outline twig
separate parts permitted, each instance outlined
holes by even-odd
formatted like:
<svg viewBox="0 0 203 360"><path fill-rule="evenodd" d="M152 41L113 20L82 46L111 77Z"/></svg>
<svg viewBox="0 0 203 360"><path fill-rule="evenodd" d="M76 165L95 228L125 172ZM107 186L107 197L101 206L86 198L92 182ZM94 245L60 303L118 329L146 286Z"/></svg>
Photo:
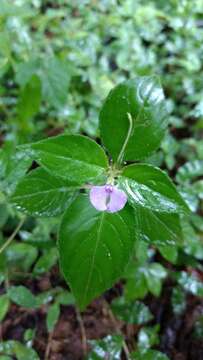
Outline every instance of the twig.
<svg viewBox="0 0 203 360"><path fill-rule="evenodd" d="M87 340L85 328L81 314L77 307L75 308L76 312L77 320L79 324L80 328L82 344L83 352L85 356L87 353Z"/></svg>
<svg viewBox="0 0 203 360"><path fill-rule="evenodd" d="M112 311L107 301L104 298L104 303L107 311L116 331L117 335L121 335L123 338L123 334L122 332L118 327L116 320ZM123 340L123 349L127 360L130 360L131 359L130 354L130 352L126 343L124 339Z"/></svg>
<svg viewBox="0 0 203 360"><path fill-rule="evenodd" d="M8 239L0 249L0 254L8 247L15 237L19 231L22 226L23 226L25 219L25 217L23 217L14 231Z"/></svg>

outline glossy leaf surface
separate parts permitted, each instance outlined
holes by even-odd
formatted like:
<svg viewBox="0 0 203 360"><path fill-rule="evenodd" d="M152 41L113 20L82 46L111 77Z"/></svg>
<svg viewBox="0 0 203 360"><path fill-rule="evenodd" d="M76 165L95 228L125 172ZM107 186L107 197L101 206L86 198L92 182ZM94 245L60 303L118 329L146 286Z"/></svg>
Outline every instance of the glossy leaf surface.
<svg viewBox="0 0 203 360"><path fill-rule="evenodd" d="M9 288L8 292L8 296L10 299L12 301L18 305L27 308L35 308L37 305L35 296L33 295L29 289L23 286L13 286Z"/></svg>
<svg viewBox="0 0 203 360"><path fill-rule="evenodd" d="M0 342L0 353L1 353L12 356L12 359L14 355L17 360L39 360L39 359L38 355L34 349L26 347L26 346L17 341L13 340L11 340L4 342Z"/></svg>
<svg viewBox="0 0 203 360"><path fill-rule="evenodd" d="M126 145L122 160L137 160L142 159L150 155L153 151L157 149L164 135L167 125L166 113L165 108L163 91L158 78L155 76L146 76L142 77L136 77L135 79L124 82L115 87L109 94L104 103L100 115L100 126L101 136L103 143L114 160L117 160L122 148ZM124 143L128 137L127 145Z"/></svg>
<svg viewBox="0 0 203 360"><path fill-rule="evenodd" d="M146 305L140 302L129 302L123 297L118 297L120 298L116 298L111 304L111 307L115 316L125 322L131 324L136 324L138 325L143 324L151 320L153 317L150 311Z"/></svg>
<svg viewBox="0 0 203 360"><path fill-rule="evenodd" d="M120 179L120 183L123 188L127 194L130 202L132 206L139 205L153 211L158 212L167 212L171 213L185 210L186 211L188 210L187 206L182 198L176 189L175 186L167 175L167 174L157 168L147 164L134 164L124 168Z"/></svg>
<svg viewBox="0 0 203 360"><path fill-rule="evenodd" d="M87 356L86 360L98 360L102 359L115 360L120 360L122 350L123 340L122 336L118 335L116 335L110 336L110 335L100 340L94 340L90 341L91 347L92 347L92 351Z"/></svg>
<svg viewBox="0 0 203 360"><path fill-rule="evenodd" d="M181 242L182 238L183 238L179 215L171 213L164 213L156 212L140 206L137 206L135 210L135 218L136 226L135 224L137 234L140 239L157 245L167 244L168 245L175 245Z"/></svg>
<svg viewBox="0 0 203 360"><path fill-rule="evenodd" d="M61 178L57 178L50 174L42 168L38 168L32 171L27 175L19 182L17 187L14 193L11 198L11 202L20 210L25 212L31 215L40 216L55 216L63 212L70 202L72 201L74 192L79 188L76 185L65 180Z"/></svg>
<svg viewBox="0 0 203 360"><path fill-rule="evenodd" d="M106 156L102 148L95 142L87 137L79 135L60 135L60 136L49 138L27 146L31 148L35 159L46 169L54 174L58 177L61 177L80 184L90 181L90 182L98 178L103 177L108 165Z"/></svg>
<svg viewBox="0 0 203 360"><path fill-rule="evenodd" d="M82 309L93 299L112 286L122 273L130 258L134 245L135 238L134 229L134 216L133 211L128 205L120 212L112 214L105 212L98 212L90 203L88 197L84 195L80 195L71 205L63 217L59 234L59 250L61 266L65 278L70 286L77 301L81 309Z"/></svg>

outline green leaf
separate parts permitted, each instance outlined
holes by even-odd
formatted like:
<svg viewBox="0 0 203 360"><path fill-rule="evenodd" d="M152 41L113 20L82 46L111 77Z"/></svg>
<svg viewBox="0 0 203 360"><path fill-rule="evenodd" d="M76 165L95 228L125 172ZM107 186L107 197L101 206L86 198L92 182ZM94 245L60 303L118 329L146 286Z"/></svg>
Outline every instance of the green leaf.
<svg viewBox="0 0 203 360"><path fill-rule="evenodd" d="M171 246L166 244L162 244L157 246L159 251L164 258L168 261L174 264L176 263L178 256L178 248L174 246Z"/></svg>
<svg viewBox="0 0 203 360"><path fill-rule="evenodd" d="M20 97L18 103L18 111L19 119L23 124L23 130L27 125L27 121L31 118L39 111L41 100L41 83L39 77L38 77L34 74L21 92Z"/></svg>
<svg viewBox="0 0 203 360"><path fill-rule="evenodd" d="M179 216L178 214L168 213L162 213L150 210L146 208L140 207L142 206L137 206L135 210L135 223L136 232L140 240L146 241L151 244L152 243L158 245L176 245L177 243L181 243L182 238L183 238L182 234L182 230Z"/></svg>
<svg viewBox="0 0 203 360"><path fill-rule="evenodd" d="M147 270L146 272L145 270L145 276L148 288L151 293L155 296L159 296L161 292L162 285L162 281L161 280L165 278L167 274L166 271L162 265L157 263L152 263L154 264L150 264Z"/></svg>
<svg viewBox="0 0 203 360"><path fill-rule="evenodd" d="M75 305L75 299L72 293L68 291L65 291L65 290L58 294L58 296L56 298L57 303L61 304L62 305Z"/></svg>
<svg viewBox="0 0 203 360"><path fill-rule="evenodd" d="M39 59L35 59L33 58L28 61L24 62L18 63L16 67L16 81L21 87L25 87L26 85L35 74L37 73L40 66L40 61Z"/></svg>
<svg viewBox="0 0 203 360"><path fill-rule="evenodd" d="M169 360L169 358L164 354L158 351L149 349L150 350L141 350L131 353L132 359L139 360Z"/></svg>
<svg viewBox="0 0 203 360"><path fill-rule="evenodd" d="M115 335L111 336L110 335L100 340L95 340L89 341L92 347L92 351L87 355L89 356L85 359L88 360L98 360L102 359L115 360L120 360L121 356L123 342L123 338L119 335Z"/></svg>
<svg viewBox="0 0 203 360"><path fill-rule="evenodd" d="M71 183L66 180L59 178L57 178L50 174L42 168L37 168L21 179L11 197L11 202L20 210L31 215L49 217L58 215L63 212L73 199L74 193L77 188L75 184Z"/></svg>
<svg viewBox="0 0 203 360"><path fill-rule="evenodd" d="M150 348L155 345L158 345L159 343L159 338L158 333L160 329L160 324L156 324L155 326L149 327L148 326L142 327L138 334L138 349L143 350L149 349Z"/></svg>
<svg viewBox="0 0 203 360"><path fill-rule="evenodd" d="M184 166L179 167L176 177L176 180L181 183L190 181L196 177L201 176L203 176L203 160L195 160L187 162L183 165Z"/></svg>
<svg viewBox="0 0 203 360"><path fill-rule="evenodd" d="M9 266L15 265L16 266L24 271L29 271L30 268L35 261L38 255L38 251L33 245L17 242L16 243L12 243L6 250L6 258Z"/></svg>
<svg viewBox="0 0 203 360"><path fill-rule="evenodd" d="M36 263L34 267L33 272L38 275L40 275L44 273L49 271L56 263L58 259L58 252L56 248L55 247L48 250L45 250L45 252L39 259Z"/></svg>
<svg viewBox="0 0 203 360"><path fill-rule="evenodd" d="M4 320L4 318L6 315L8 311L10 304L9 298L8 298L7 294L5 294L0 296L0 322Z"/></svg>
<svg viewBox="0 0 203 360"><path fill-rule="evenodd" d="M127 302L125 298L124 297L120 297L116 299L111 303L111 307L113 311L114 315L123 321L130 324L136 324L138 325L143 324L151 320L153 317L150 311L146 305L142 303L137 301L135 302Z"/></svg>
<svg viewBox="0 0 203 360"><path fill-rule="evenodd" d="M132 264L127 273L126 271L126 276L127 282L125 288L125 296L128 300L132 300L140 298L144 298L149 290L154 296L159 296L161 291L162 285L162 280L166 277L167 273L165 269L161 264L157 263L153 263L149 264L148 263L137 266Z"/></svg>
<svg viewBox="0 0 203 360"><path fill-rule="evenodd" d="M4 353L4 354L12 356L13 354L17 359L18 360L39 360L39 358L37 354L34 349L29 348L25 346L19 342L18 341L10 340L11 341L1 342L0 343L0 353Z"/></svg>
<svg viewBox="0 0 203 360"><path fill-rule="evenodd" d="M187 303L186 300L186 294L184 290L181 287L177 286L179 287L174 287L172 291L172 295L171 300L173 311L176 315L180 315L185 311Z"/></svg>
<svg viewBox="0 0 203 360"><path fill-rule="evenodd" d="M131 300L142 299L145 297L148 292L148 289L144 273L142 272L142 268L140 268L140 270L135 267L134 266L135 270L134 269L133 274L129 276L127 276L127 281L125 285L125 298L129 301Z"/></svg>
<svg viewBox="0 0 203 360"><path fill-rule="evenodd" d="M149 156L152 152L158 148L163 137L168 123L166 119L166 115L163 91L157 76L145 76L143 77L136 77L135 79L126 81L118 85L111 91L103 105L100 115L100 128L102 141L114 160L117 160L120 156L121 152L123 153L122 160L139 160Z"/></svg>
<svg viewBox="0 0 203 360"><path fill-rule="evenodd" d="M60 307L58 303L53 303L49 308L47 315L46 321L48 332L52 332L53 331L56 324L59 318L60 314Z"/></svg>
<svg viewBox="0 0 203 360"><path fill-rule="evenodd" d="M42 84L43 97L48 103L56 108L60 109L65 103L67 99L68 95L68 89L70 76L69 75L67 66L65 62L60 60L55 57L50 57L43 62L41 71L40 73Z"/></svg>
<svg viewBox="0 0 203 360"><path fill-rule="evenodd" d="M49 138L27 146L32 149L35 159L43 166L55 176L64 178L70 181L80 184L90 181L96 181L95 178L99 178L104 175L108 165L107 158L102 148L95 142L87 137L79 135L60 135L60 136Z"/></svg>
<svg viewBox="0 0 203 360"><path fill-rule="evenodd" d="M125 191L132 206L137 205L148 208L150 210L158 212L178 212L182 210L188 211L187 206L182 198L178 192L175 186L166 173L165 173L159 169L147 164L134 164L123 168L122 175L119 181L121 186Z"/></svg>
<svg viewBox="0 0 203 360"><path fill-rule="evenodd" d="M3 189L9 194L14 191L16 186L22 177L23 177L30 166L32 162L32 157L27 154L26 152L22 151L17 151L14 155L13 150L11 154L4 149L0 155L0 166L1 164L0 176L2 176L3 180Z"/></svg>
<svg viewBox="0 0 203 360"><path fill-rule="evenodd" d="M72 290L77 302L82 310L94 298L103 293L103 291L111 287L114 283L122 274L128 262L133 250L135 238L134 229L134 215L131 208L127 206L120 212L112 214L105 212L99 212L91 205L88 197L81 194L71 205L63 217L59 233L59 250L61 267L65 278L70 286Z"/></svg>
<svg viewBox="0 0 203 360"><path fill-rule="evenodd" d="M36 299L29 289L23 286L11 286L8 291L8 296L10 299L12 301L18 305L27 308L35 308L36 306Z"/></svg>
<svg viewBox="0 0 203 360"><path fill-rule="evenodd" d="M43 99L50 105L58 109L64 105L68 97L68 91L70 76L68 72L68 67L66 62L61 60L54 56L52 57L46 57L42 60L38 58L36 59L32 59L27 62L21 63L17 68L16 80L21 86L25 86L29 82L33 75L36 75L40 78L42 87L42 95Z"/></svg>
<svg viewBox="0 0 203 360"><path fill-rule="evenodd" d="M194 295L202 297L203 295L203 285L200 278L199 280L196 275L190 274L186 273L188 272L183 271L177 274L178 283L183 287L185 291L192 293Z"/></svg>

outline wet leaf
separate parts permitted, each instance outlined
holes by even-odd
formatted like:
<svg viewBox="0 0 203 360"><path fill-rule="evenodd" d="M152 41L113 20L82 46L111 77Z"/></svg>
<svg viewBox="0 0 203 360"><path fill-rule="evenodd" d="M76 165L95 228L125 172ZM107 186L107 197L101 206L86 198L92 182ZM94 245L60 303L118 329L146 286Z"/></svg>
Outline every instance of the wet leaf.
<svg viewBox="0 0 203 360"><path fill-rule="evenodd" d="M174 245L179 244L183 241L183 237L180 219L179 214L155 212L141 206L137 206L135 210L135 219L136 225L135 225L138 236L141 240L158 245L167 245L171 246Z"/></svg>
<svg viewBox="0 0 203 360"><path fill-rule="evenodd" d="M176 189L175 186L166 173L165 173L159 169L147 164L136 164L124 167L119 183L128 195L128 199L132 206L137 205L147 208L150 210L158 212L166 212L173 213L188 210L187 206Z"/></svg>
<svg viewBox="0 0 203 360"><path fill-rule="evenodd" d="M125 298L124 297L120 297L116 299L111 303L111 307L115 316L120 319L126 323L132 324L136 324L138 325L143 324L151 320L153 317L150 311L147 306L142 303L137 301L135 302L127 302Z"/></svg>
<svg viewBox="0 0 203 360"><path fill-rule="evenodd" d="M18 305L27 308L35 308L37 305L35 296L33 295L29 289L23 286L11 286L8 291L8 296L10 299L12 301Z"/></svg>
<svg viewBox="0 0 203 360"><path fill-rule="evenodd" d="M100 340L94 340L90 341L91 346L92 350L88 355L86 359L87 360L97 360L102 359L102 360L107 358L109 360L120 360L121 353L122 349L123 339L121 336L117 335L110 336L110 335Z"/></svg>
<svg viewBox="0 0 203 360"><path fill-rule="evenodd" d="M100 115L100 129L102 141L112 157L116 161L123 148L124 149L123 160L129 160L133 161L142 159L150 155L153 151L157 149L164 135L168 123L166 118L166 114L163 91L157 76L144 76L142 77L137 77L132 80L125 81L117 86L110 92L103 105ZM130 122L129 116L132 120Z"/></svg>
<svg viewBox="0 0 203 360"><path fill-rule="evenodd" d="M181 183L190 181L194 178L199 176L203 176L203 160L196 160L188 162L187 162L182 166L179 168L176 177L177 181Z"/></svg>
<svg viewBox="0 0 203 360"><path fill-rule="evenodd" d="M73 199L74 195L78 189L76 185L60 178L57 178L50 174L42 168L37 168L24 177L18 184L18 185L11 197L11 202L20 210L31 215L48 217L52 217L58 215L64 211L69 205Z"/></svg>
<svg viewBox="0 0 203 360"><path fill-rule="evenodd" d="M107 168L107 159L105 154L101 147L97 143L82 135L60 135L60 136L49 138L27 146L32 150L31 152L39 163L54 175L79 184L84 184L85 182L94 181L104 175Z"/></svg>
<svg viewBox="0 0 203 360"><path fill-rule="evenodd" d="M65 278L72 290L77 302L82 310L87 304L97 296L112 286L122 273L130 258L134 245L135 238L134 231L134 221L133 212L131 208L127 206L121 211L113 214L105 212L98 212L90 203L88 197L84 195L80 195L71 205L63 217L59 233L59 251L61 268Z"/></svg>

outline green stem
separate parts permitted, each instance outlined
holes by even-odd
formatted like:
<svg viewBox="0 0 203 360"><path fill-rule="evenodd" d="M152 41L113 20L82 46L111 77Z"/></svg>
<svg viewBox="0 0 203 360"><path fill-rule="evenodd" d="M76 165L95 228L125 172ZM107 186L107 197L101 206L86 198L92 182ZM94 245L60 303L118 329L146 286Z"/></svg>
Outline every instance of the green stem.
<svg viewBox="0 0 203 360"><path fill-rule="evenodd" d="M15 237L19 231L22 226L23 226L25 219L25 217L23 217L14 231L8 239L3 245L0 249L0 254L8 247Z"/></svg>
<svg viewBox="0 0 203 360"><path fill-rule="evenodd" d="M130 138L131 134L132 134L133 126L133 121L132 117L130 113L127 113L128 118L129 122L129 126L128 130L127 135L124 142L120 152L118 156L116 164L117 163L119 166L122 163L125 150Z"/></svg>

